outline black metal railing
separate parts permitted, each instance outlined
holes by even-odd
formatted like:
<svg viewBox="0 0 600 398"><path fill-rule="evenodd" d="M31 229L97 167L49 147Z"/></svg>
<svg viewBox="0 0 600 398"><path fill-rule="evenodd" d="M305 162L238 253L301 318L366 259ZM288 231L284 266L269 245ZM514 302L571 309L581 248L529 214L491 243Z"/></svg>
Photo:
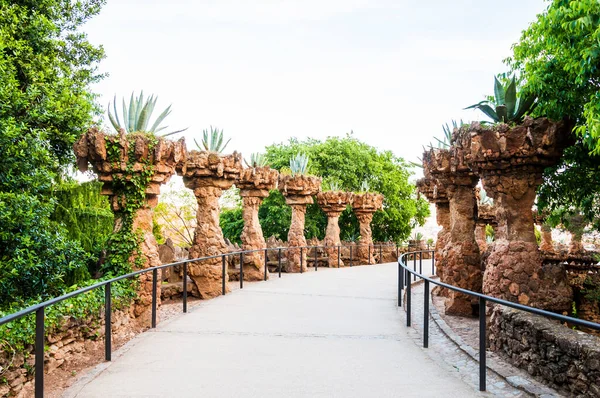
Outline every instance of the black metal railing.
<svg viewBox="0 0 600 398"><path fill-rule="evenodd" d="M315 272L318 268L318 249L337 248L338 260L337 265L339 269L342 248L349 247L349 266L353 267L353 248L363 247L366 245L337 245L335 246L298 246L270 248L233 252L180 261L163 265L139 270L85 287L59 297L48 300L4 317L0 318L0 326L34 313L36 318L34 351L35 349L35 398L42 398L44 394L44 381L45 309L52 305L87 292L103 287L105 294L105 361L111 361L112 347L112 339L111 318L112 306L111 285L116 282L151 272L153 276L152 283L151 328L155 328L157 321L157 300L158 270L182 265L183 281L182 303L183 313L187 313L188 295L187 287L188 273L188 264L221 258L222 267L222 295L226 295L227 283L225 276L227 272L227 257L240 256L240 288L243 289L244 275L244 256L253 253L264 252L265 260L264 280L267 281L268 271L268 251L277 251L278 264L277 271L280 278L282 273L282 251L300 250L300 273L304 272L303 267L303 261L304 249L307 253L307 264L312 249ZM395 247L395 258L398 258L400 247L396 244L369 244L368 249L368 257L370 265L372 251L379 249L379 263L383 263L383 247Z"/></svg>
<svg viewBox="0 0 600 398"><path fill-rule="evenodd" d="M421 269L416 273L416 258L419 257L421 263L423 253L431 253L432 265L432 275L435 275L435 255L433 250L406 252L398 258L398 306L402 305L403 289L406 289L406 321L407 327L411 327L411 291L410 274L413 274L413 281L418 277L424 281L424 302L423 347L428 349L429 341L429 283L474 297L479 299L479 391L486 391L486 302L494 303L535 314L544 316L574 325L586 327L595 330L600 330L600 324L575 318L504 300L450 285L423 275ZM414 263L412 271L404 259L412 256Z"/></svg>

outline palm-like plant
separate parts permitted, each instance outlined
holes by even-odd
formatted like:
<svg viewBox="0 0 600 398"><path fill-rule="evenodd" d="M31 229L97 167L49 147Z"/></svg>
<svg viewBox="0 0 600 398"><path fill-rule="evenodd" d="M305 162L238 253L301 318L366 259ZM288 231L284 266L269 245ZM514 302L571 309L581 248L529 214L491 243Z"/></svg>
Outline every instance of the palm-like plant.
<svg viewBox="0 0 600 398"><path fill-rule="evenodd" d="M309 158L308 154L298 153L294 158L290 159L290 169L292 173L292 176L301 175L306 174Z"/></svg>
<svg viewBox="0 0 600 398"><path fill-rule="evenodd" d="M214 128L210 125L210 130L204 129L203 131L202 146L194 138L194 141L198 149L207 151L212 152L220 153L224 151L231 139L227 140L227 142L223 143L223 130L219 131L218 128Z"/></svg>
<svg viewBox="0 0 600 398"><path fill-rule="evenodd" d="M514 77L510 78L504 86L495 76L494 96L487 100L482 101L464 109L478 109L492 119L494 123L505 123L512 122L517 123L521 121L525 115L533 109L536 103L536 96L530 94L517 96L517 84Z"/></svg>
<svg viewBox="0 0 600 398"><path fill-rule="evenodd" d="M122 112L123 124L119 118L116 103L116 94L112 105L114 116L111 112L111 103L108 104L108 115L111 123L117 132L121 129L124 129L126 133L141 132L145 132L155 134L166 129L169 126L161 126L162 121L171 113L171 105L168 106L158 117L150 127L148 127L157 99L154 95L144 99L143 90L137 98L132 92L128 106L124 98L122 102ZM185 131L188 128L161 134L160 135L164 137Z"/></svg>
<svg viewBox="0 0 600 398"><path fill-rule="evenodd" d="M259 153L252 153L250 157L250 162L249 162L245 160L244 161L247 167L253 167L255 168L260 167L264 167L268 165L267 159L266 158L263 154Z"/></svg>

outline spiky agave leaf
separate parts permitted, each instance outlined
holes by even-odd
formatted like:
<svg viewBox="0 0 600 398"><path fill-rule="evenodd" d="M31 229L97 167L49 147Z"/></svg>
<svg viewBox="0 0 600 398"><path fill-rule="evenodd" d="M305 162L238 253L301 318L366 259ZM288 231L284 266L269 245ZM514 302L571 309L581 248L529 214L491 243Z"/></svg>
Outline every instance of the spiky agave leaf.
<svg viewBox="0 0 600 398"><path fill-rule="evenodd" d="M514 118L517 100L516 84L514 76L509 83L506 89L505 99L505 103L508 117L509 120L513 120ZM498 104L501 105L503 104Z"/></svg>
<svg viewBox="0 0 600 398"><path fill-rule="evenodd" d="M205 129L203 130L202 147L196 142L197 146L201 149L204 148L204 150L214 152L221 153L227 146L231 139L223 144L223 129L219 132L218 128L214 128L210 125L210 130Z"/></svg>
<svg viewBox="0 0 600 398"><path fill-rule="evenodd" d="M244 160L245 164L249 167L263 167L267 166L267 160L265 156L263 154L259 153L252 153L250 157L250 163L246 160Z"/></svg>
<svg viewBox="0 0 600 398"><path fill-rule="evenodd" d="M298 153L295 157L290 159L290 169L293 176L298 175L302 175L306 173L309 158L307 154L303 153Z"/></svg>
<svg viewBox="0 0 600 398"><path fill-rule="evenodd" d="M494 86L494 91L496 104L504 104L505 100L505 91L504 87L501 82L500 82L496 76L494 76L495 83Z"/></svg>
<svg viewBox="0 0 600 398"><path fill-rule="evenodd" d="M128 105L124 97L122 101L122 109L123 123L119 120L116 103L116 96L115 94L113 105L114 115L112 114L110 101L108 107L108 115L111 123L118 132L122 127L127 133L140 132L152 133L155 134L167 127L160 127L161 123L170 112L171 106L167 107L157 119L149 130L148 127L158 98L153 95L146 99L142 91L137 98L134 93L131 94ZM187 128L163 134L162 136L167 136L187 130Z"/></svg>

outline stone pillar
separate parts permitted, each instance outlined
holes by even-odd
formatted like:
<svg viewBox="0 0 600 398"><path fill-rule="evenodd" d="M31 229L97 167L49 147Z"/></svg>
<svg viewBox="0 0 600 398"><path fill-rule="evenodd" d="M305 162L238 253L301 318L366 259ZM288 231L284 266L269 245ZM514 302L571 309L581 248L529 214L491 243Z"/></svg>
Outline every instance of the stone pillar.
<svg viewBox="0 0 600 398"><path fill-rule="evenodd" d="M436 273L440 280L444 280L443 277L444 267L446 263L447 259L444 258L444 250L450 239L450 209L448 201L441 201L436 203L436 218L437 224L443 228L438 233L435 248L435 257Z"/></svg>
<svg viewBox="0 0 600 398"><path fill-rule="evenodd" d="M478 179L460 160L462 153L452 146L451 151L443 149L436 150L432 154L432 167L431 174L445 187L449 202L450 221L448 242L444 248L442 257L445 262L442 275L442 281L449 284L476 292L481 292L482 284L482 277L480 251L475 238L475 228L476 206L475 189ZM468 316L476 314L478 309L478 300L470 296L453 291L448 291L445 310L447 314Z"/></svg>
<svg viewBox="0 0 600 398"><path fill-rule="evenodd" d="M374 248L369 249L369 246L373 244L372 236L371 223L375 212L382 209L383 205L383 195L372 193L365 193L363 194L355 194L352 206L357 218L359 222L360 236L357 247L357 258L360 265L369 264L374 264L375 262L374 256L375 252Z"/></svg>
<svg viewBox="0 0 600 398"><path fill-rule="evenodd" d="M547 224L542 222L541 227L541 238L540 250L544 252L554 253L554 248L552 236L552 228Z"/></svg>
<svg viewBox="0 0 600 398"><path fill-rule="evenodd" d="M480 253L484 253L485 252L487 248L486 231L486 224L484 224L477 222L476 225L475 233L476 239L477 245L478 243Z"/></svg>
<svg viewBox="0 0 600 398"><path fill-rule="evenodd" d="M571 234L571 241L569 247L569 255L580 255L586 252L582 243L582 239L585 227L586 227L586 222L581 214L574 214L569 219L569 225L567 229Z"/></svg>
<svg viewBox="0 0 600 398"><path fill-rule="evenodd" d="M278 172L268 167L244 168L236 185L240 190L240 194L242 198L244 227L241 236L243 250L249 251L267 248L258 216L259 208L264 198L269 195L269 190L276 188L277 182ZM263 251L258 251L244 255L244 280L253 281L263 280L265 273L265 260ZM267 278L269 277L267 270Z"/></svg>
<svg viewBox="0 0 600 398"><path fill-rule="evenodd" d="M292 176L288 175L282 175L279 179L279 189L284 196L287 204L292 207L292 216L290 229L288 233L288 243L286 272L295 272L306 271L307 249L302 249L305 255L301 256L301 247L306 246L306 241L304 233L306 206L313 203L312 196L320 192L321 184L321 179L317 177L301 175Z"/></svg>
<svg viewBox="0 0 600 398"><path fill-rule="evenodd" d="M339 215L346 209L347 205L352 203L353 198L353 194L349 192L332 191L322 192L317 195L317 202L328 217L328 223L324 243L326 247L326 251L328 258L328 266L332 268L335 267L343 267L344 263L341 259L341 248L338 252L337 246L341 245L339 222Z"/></svg>
<svg viewBox="0 0 600 398"><path fill-rule="evenodd" d="M488 245L487 244L486 228L488 224L496 230L497 225L495 213L495 209L493 205L487 204L483 204L479 202L477 204L477 211L476 234L476 239L480 249L480 253L484 253L487 249Z"/></svg>
<svg viewBox="0 0 600 398"><path fill-rule="evenodd" d="M542 260L535 237L532 211L536 190L541 182L543 169L557 162L565 145L570 129L561 122L555 123L544 118L536 119L526 118L523 124L511 128L505 124L489 127L474 123L458 132L458 144L469 151L466 161L481 178L485 189L494 200L497 220L496 239L486 260L483 293L515 302L554 311L568 311L572 301L572 291L568 284L564 267L553 264L543 265Z"/></svg>
<svg viewBox="0 0 600 398"><path fill-rule="evenodd" d="M108 135L93 127L74 144L74 150L80 172L86 171L90 163L99 180L103 183L101 194L108 195L112 210L115 214L115 232L122 231L125 214L130 198L123 196L123 191L130 188L132 178L141 176L142 171L149 171L150 175L143 204L134 212L131 228L132 232L142 231L139 252L134 252L129 260L134 270L148 268L161 265L157 243L152 231L153 223L153 209L157 206L161 183L166 183L175 172L176 167L185 162L186 156L185 140L181 139L175 142L143 133L126 134L122 129L118 135ZM139 323L146 324L150 323L152 296L152 273L148 272L139 276L140 286L137 299L131 309L133 316L139 319ZM158 271L157 297L160 303L161 272Z"/></svg>
<svg viewBox="0 0 600 398"><path fill-rule="evenodd" d="M239 176L242 169L241 160L241 154L221 155L213 152L199 151L191 151L184 166L178 169L178 173L183 176L184 185L193 191L198 204L196 216L197 220L193 243L189 251L189 259L219 255L227 253L228 249L223 236L219 221L220 210L219 201L223 191L230 188ZM216 297L222 293L223 274L221 257L190 263L188 265L188 274L195 284L202 299ZM224 274L225 282L229 279L226 265Z"/></svg>

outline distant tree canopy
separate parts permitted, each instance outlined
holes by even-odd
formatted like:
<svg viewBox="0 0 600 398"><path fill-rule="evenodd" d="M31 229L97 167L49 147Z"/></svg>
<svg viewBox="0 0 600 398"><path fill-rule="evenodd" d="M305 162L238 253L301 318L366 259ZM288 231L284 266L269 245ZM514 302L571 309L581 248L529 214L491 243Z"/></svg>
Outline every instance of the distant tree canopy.
<svg viewBox="0 0 600 398"><path fill-rule="evenodd" d="M380 151L358 140L350 134L343 138L330 137L323 141L312 139L301 141L291 138L288 143L271 145L266 148L267 163L273 168L283 170L289 167L289 160L299 152L306 153L310 158L307 173L323 177L325 187L334 181L343 190L359 192L364 181L368 183L371 191L382 193L385 197L384 210L376 213L372 225L374 241L390 240L399 242L407 238L415 224L423 224L429 213L428 203L421 199L417 200L415 196L415 187L407 181L410 175L407 163L402 159L393 155L391 151ZM285 204L284 196L277 191L272 191L259 210L259 217L265 237L274 236L286 241L291 219L291 208ZM307 238L315 237L323 239L328 219L316 203L307 207L305 234ZM341 239L350 240L358 239L359 234L358 221L351 209L346 209L340 218ZM237 240L237 236L226 236L231 240ZM230 218L229 214L221 218L222 226L224 218Z"/></svg>
<svg viewBox="0 0 600 398"><path fill-rule="evenodd" d="M73 160L72 145L77 136L90 126L97 111L89 85L102 77L96 74L97 63L104 57L102 48L92 46L78 29L88 19L99 12L104 0L92 0L73 2L68 0L18 1L0 0L0 109L0 292L0 308L9 303L35 298L45 298L56 294L85 274L86 255L78 243L68 240L66 231L50 218L54 211L53 190Z"/></svg>
<svg viewBox="0 0 600 398"><path fill-rule="evenodd" d="M545 171L544 183L540 188L538 206L551 211L558 221L565 214L581 211L589 222L600 228L600 15L600 3L595 0L552 0L545 11L524 31L520 40L513 48L513 55L506 60L511 69L521 75L524 91L538 95L538 104L533 116L546 116L553 119L568 118L576 125L577 142L565 151L565 155L560 164Z"/></svg>

